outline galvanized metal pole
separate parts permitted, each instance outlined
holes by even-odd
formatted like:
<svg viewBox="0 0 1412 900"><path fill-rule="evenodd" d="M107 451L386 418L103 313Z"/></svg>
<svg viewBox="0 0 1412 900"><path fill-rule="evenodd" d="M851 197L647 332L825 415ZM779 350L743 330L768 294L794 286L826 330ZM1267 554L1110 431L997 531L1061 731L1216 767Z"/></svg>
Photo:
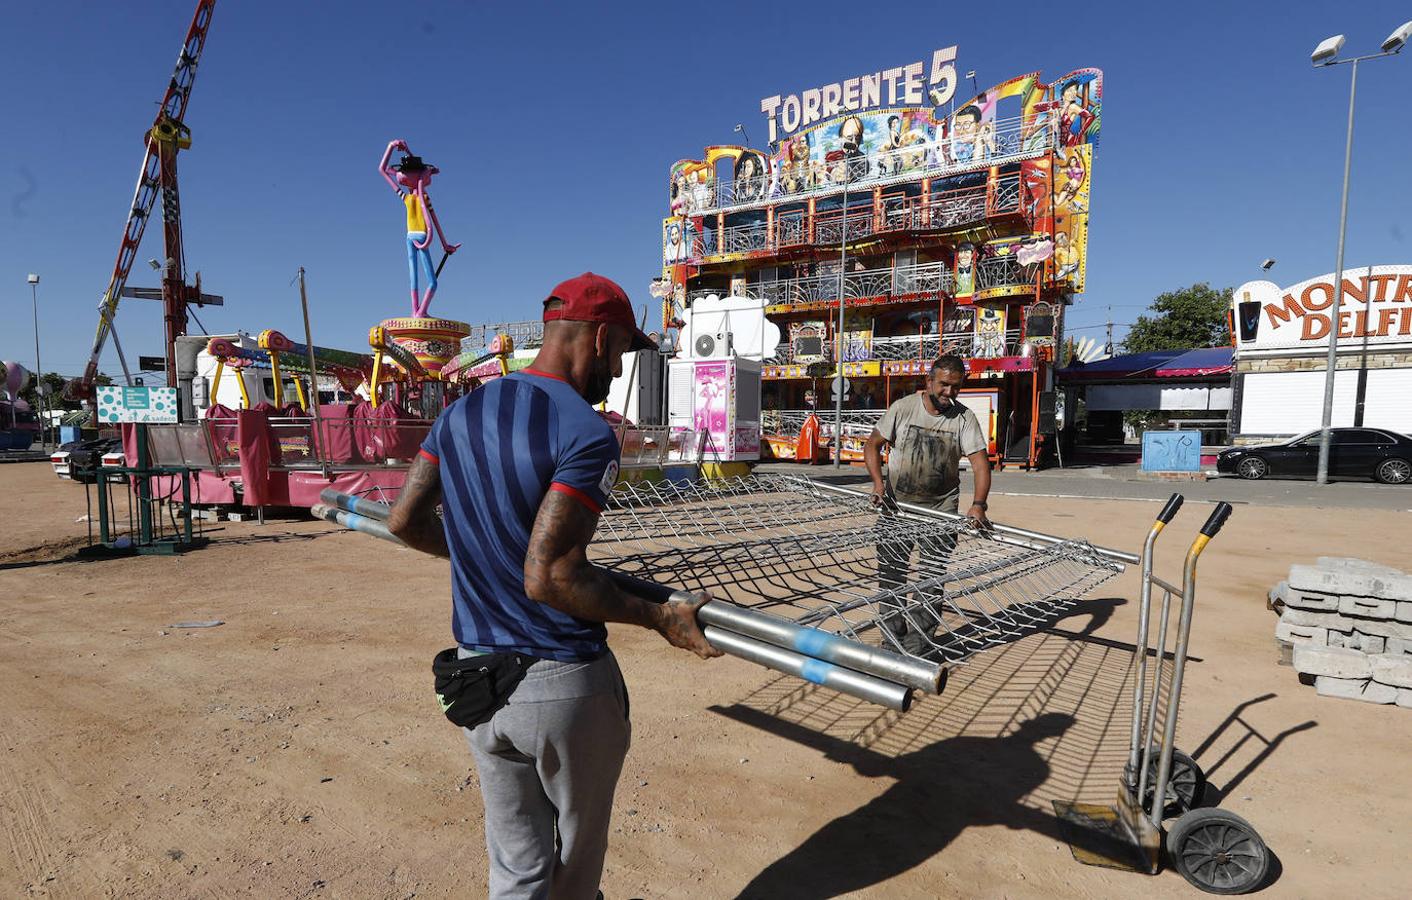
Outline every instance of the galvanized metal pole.
<svg viewBox="0 0 1412 900"><path fill-rule="evenodd" d="M1328 484L1328 469L1330 452L1332 407L1335 384L1340 309L1343 292L1343 268L1351 162L1358 59L1353 59L1352 70L1340 219L1336 266L1333 281L1333 304L1330 310L1330 320L1325 384L1321 424L1321 433L1317 472L1317 484Z"/></svg>

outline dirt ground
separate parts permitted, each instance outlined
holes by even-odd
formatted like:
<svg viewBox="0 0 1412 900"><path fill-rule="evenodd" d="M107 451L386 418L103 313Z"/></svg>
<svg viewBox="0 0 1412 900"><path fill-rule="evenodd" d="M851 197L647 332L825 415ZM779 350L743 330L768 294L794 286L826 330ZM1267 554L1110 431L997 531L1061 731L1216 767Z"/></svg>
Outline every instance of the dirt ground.
<svg viewBox="0 0 1412 900"><path fill-rule="evenodd" d="M85 533L83 488L56 480L46 464L0 465L0 895L70 897L483 897L485 868L480 799L468 749L435 707L428 662L450 639L446 564L315 521L220 524L212 546L183 557L79 562L64 557ZM1032 897L1195 896L1174 871L1154 877L1079 865L1059 833L1051 800L1111 801L1126 751L1137 583L1133 570L1103 585L1089 611L955 670L946 692L897 715L731 658L702 663L644 631L615 627L611 638L631 690L635 740L619 787L603 892L609 897ZM1281 872L1265 897L1404 896L1411 787L1412 710L1319 698L1278 661L1264 592L1294 563L1343 554L1405 567L1407 513L1241 506L1204 557L1178 745L1196 757L1212 781L1208 799L1251 820L1278 856ZM1006 497L992 505L995 519L1135 551L1157 507L1154 503ZM1158 570L1175 578L1180 553L1209 508L1192 503L1169 532ZM219 628L177 628L174 623L221 619Z"/></svg>

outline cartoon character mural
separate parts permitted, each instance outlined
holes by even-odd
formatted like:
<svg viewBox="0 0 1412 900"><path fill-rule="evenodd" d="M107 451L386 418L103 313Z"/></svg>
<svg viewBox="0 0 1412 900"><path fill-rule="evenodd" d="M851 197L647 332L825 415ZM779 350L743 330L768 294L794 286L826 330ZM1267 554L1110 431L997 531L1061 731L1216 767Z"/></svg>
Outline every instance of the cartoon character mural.
<svg viewBox="0 0 1412 900"><path fill-rule="evenodd" d="M1085 144L1097 143L1101 121L1102 72L1096 69L1077 70L1059 81L1059 87L1056 92L1059 142L1062 147L1075 147Z"/></svg>
<svg viewBox="0 0 1412 900"><path fill-rule="evenodd" d="M426 317L436 290L440 266L433 268L429 251L433 227L444 251L441 265L462 245L448 243L426 189L440 170L412 154L406 142L399 139L389 142L379 164L379 172L404 202L406 214L406 239L413 318ZM426 290L419 293L419 262L427 278ZM393 153L402 152L402 159L397 164L389 164Z"/></svg>
<svg viewBox="0 0 1412 900"><path fill-rule="evenodd" d="M733 369L729 362L703 362L696 365L696 385L697 397L695 405L694 427L697 432L708 436L707 448L719 453L729 446L729 435L727 431L730 419L729 409L733 405L734 395Z"/></svg>
<svg viewBox="0 0 1412 900"><path fill-rule="evenodd" d="M682 262L692 256L686 234L686 220L679 217L670 217L663 220L663 255L664 265L671 266Z"/></svg>
<svg viewBox="0 0 1412 900"><path fill-rule="evenodd" d="M674 164L671 169L670 194L670 209L674 215L690 215L713 206L715 197L715 175L711 163L704 161L683 160Z"/></svg>
<svg viewBox="0 0 1412 900"><path fill-rule="evenodd" d="M1055 197L1053 215L1055 281L1068 282L1071 290L1081 292L1084 286L1087 242L1087 225L1091 184L1090 180L1092 144L1056 150L1054 183Z"/></svg>
<svg viewBox="0 0 1412 900"><path fill-rule="evenodd" d="M763 154L753 150L746 150L736 159L733 175L735 187L735 202L740 203L754 202L766 196L770 187L770 167Z"/></svg>
<svg viewBox="0 0 1412 900"><path fill-rule="evenodd" d="M1004 305L983 305L977 307L975 322L975 339L971 355L976 358L997 358L1005 355L1006 309Z"/></svg>
<svg viewBox="0 0 1412 900"><path fill-rule="evenodd" d="M969 241L958 244L955 254L955 268L953 297L970 297L974 292L975 286L974 276L976 251L975 245Z"/></svg>

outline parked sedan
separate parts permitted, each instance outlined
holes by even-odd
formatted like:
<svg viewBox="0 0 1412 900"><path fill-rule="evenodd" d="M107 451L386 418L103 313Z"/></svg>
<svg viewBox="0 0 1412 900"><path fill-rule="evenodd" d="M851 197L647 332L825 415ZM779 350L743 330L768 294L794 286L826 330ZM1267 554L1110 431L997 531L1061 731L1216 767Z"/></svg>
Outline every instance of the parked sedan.
<svg viewBox="0 0 1412 900"><path fill-rule="evenodd" d="M1385 430L1364 428L1332 428L1330 439L1329 474L1333 477L1370 477L1387 484L1404 484L1412 482L1412 437ZM1229 448L1217 456L1217 472L1253 479L1269 477L1298 478L1316 476L1321 432L1316 430L1281 443Z"/></svg>

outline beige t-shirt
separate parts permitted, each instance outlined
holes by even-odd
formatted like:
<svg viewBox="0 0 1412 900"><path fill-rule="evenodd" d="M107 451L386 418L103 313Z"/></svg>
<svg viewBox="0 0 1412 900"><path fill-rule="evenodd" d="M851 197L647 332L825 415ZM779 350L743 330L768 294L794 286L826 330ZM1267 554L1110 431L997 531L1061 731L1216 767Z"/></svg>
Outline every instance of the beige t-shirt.
<svg viewBox="0 0 1412 900"><path fill-rule="evenodd" d="M876 428L891 446L887 466L888 484L900 501L931 503L954 500L959 494L959 458L988 448L986 439L974 412L959 402L954 402L939 415L932 415L926 407L923 394L916 393L895 402L886 410Z"/></svg>

